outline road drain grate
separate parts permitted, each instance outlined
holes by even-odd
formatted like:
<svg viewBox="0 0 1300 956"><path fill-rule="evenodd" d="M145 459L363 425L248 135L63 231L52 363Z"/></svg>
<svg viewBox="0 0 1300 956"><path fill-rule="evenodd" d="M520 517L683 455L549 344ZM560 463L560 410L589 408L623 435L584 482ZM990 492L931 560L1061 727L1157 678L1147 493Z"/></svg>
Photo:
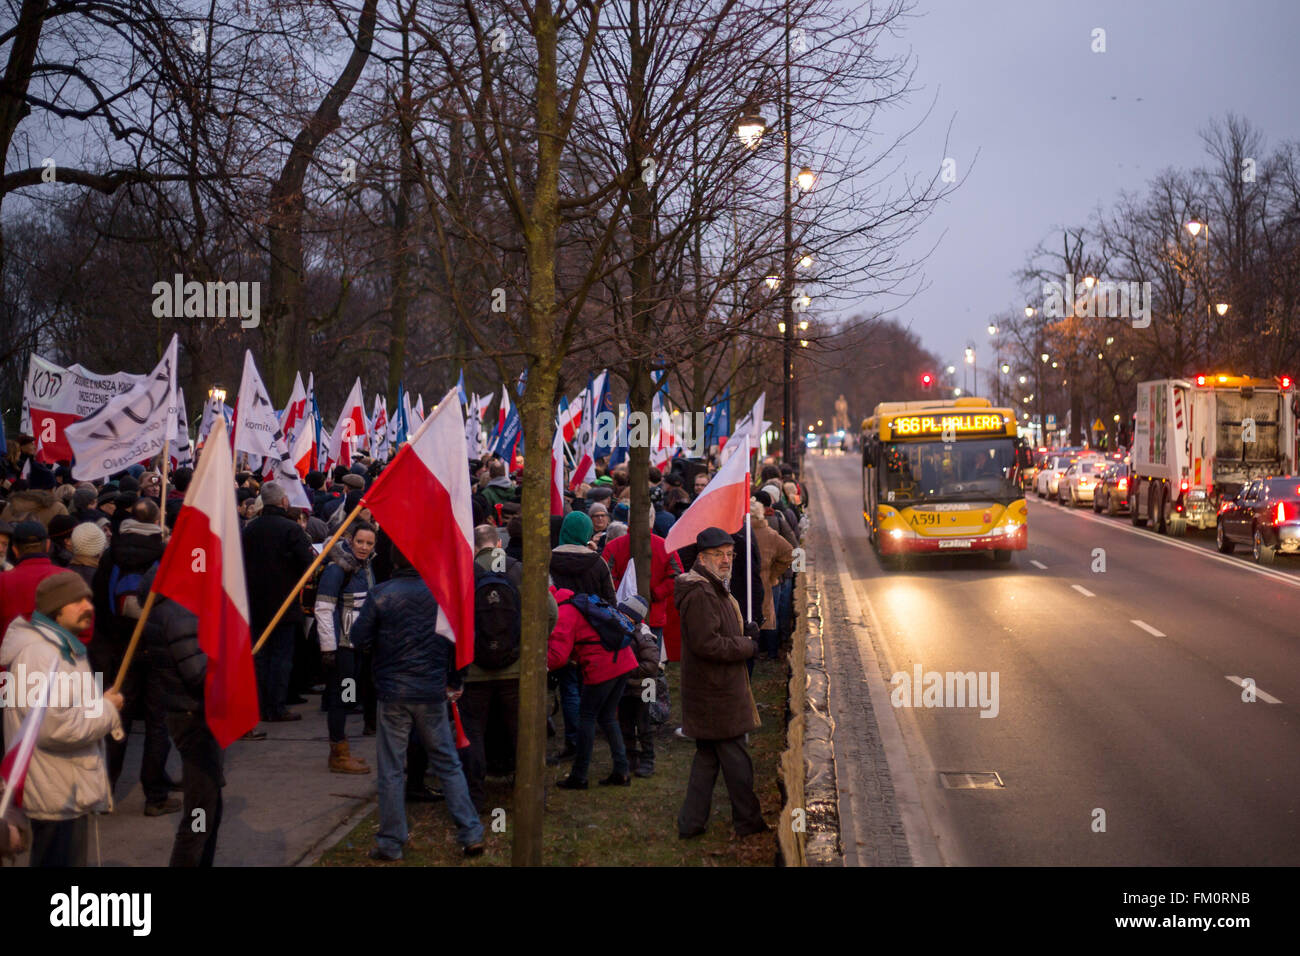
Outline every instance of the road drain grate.
<svg viewBox="0 0 1300 956"><path fill-rule="evenodd" d="M940 772L941 780L945 789L974 789L978 790L1003 789L1005 785L997 772Z"/></svg>

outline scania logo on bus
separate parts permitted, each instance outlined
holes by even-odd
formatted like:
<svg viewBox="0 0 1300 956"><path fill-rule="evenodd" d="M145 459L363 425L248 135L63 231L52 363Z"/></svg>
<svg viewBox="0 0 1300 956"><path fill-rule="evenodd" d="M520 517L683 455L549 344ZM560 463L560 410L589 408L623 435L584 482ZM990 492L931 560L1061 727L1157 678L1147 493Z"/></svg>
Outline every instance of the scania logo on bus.
<svg viewBox="0 0 1300 956"><path fill-rule="evenodd" d="M916 415L895 417L890 425L895 436L902 437L941 435L945 432L961 435L1000 433L1005 431L1006 426L1002 414L978 414L938 415Z"/></svg>

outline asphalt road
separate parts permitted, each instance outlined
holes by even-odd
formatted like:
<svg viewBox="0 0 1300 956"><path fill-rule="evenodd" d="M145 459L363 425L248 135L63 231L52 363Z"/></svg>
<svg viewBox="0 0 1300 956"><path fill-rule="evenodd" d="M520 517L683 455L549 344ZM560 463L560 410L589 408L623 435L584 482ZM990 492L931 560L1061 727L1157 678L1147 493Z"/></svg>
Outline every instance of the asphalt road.
<svg viewBox="0 0 1300 956"><path fill-rule="evenodd" d="M1297 865L1300 857L1300 569L1279 558L1277 570L1259 570L1247 559L1217 555L1210 538L1174 541L1084 509L1072 512L1029 497L1029 548L1001 567L982 555L925 558L902 571L884 572L869 545L861 518L860 462L855 456L810 456L806 460L816 517L816 576L831 603L827 641L855 651L849 659L831 652L831 697L849 698L855 684L868 683L914 862L969 865ZM926 672L984 672L988 689L997 672L997 716L980 717L980 706L893 706L904 671L911 677L917 664ZM1003 785L995 789L950 789L941 773L996 773ZM1254 703L1243 700L1247 678L1258 688ZM836 769L845 780L859 767Z"/></svg>

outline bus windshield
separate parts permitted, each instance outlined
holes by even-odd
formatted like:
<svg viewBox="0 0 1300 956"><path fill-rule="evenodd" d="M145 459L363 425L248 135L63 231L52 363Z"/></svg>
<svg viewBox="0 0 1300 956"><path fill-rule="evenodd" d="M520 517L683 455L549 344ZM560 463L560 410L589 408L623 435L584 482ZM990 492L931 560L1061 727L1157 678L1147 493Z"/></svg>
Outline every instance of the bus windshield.
<svg viewBox="0 0 1300 956"><path fill-rule="evenodd" d="M1024 496L1013 479L1016 461L1014 438L993 438L989 439L969 439L947 444L942 442L886 443L881 446L881 500L893 502L989 500L1006 503Z"/></svg>

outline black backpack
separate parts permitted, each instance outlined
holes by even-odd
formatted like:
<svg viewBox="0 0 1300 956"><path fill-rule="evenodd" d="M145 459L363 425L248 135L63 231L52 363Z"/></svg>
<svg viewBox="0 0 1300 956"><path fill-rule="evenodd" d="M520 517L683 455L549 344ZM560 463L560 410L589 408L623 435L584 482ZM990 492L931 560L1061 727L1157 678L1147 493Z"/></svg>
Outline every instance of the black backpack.
<svg viewBox="0 0 1300 956"><path fill-rule="evenodd" d="M505 575L475 567L475 617L474 664L485 670L499 670L510 666L519 659L521 640L521 604L518 589Z"/></svg>

